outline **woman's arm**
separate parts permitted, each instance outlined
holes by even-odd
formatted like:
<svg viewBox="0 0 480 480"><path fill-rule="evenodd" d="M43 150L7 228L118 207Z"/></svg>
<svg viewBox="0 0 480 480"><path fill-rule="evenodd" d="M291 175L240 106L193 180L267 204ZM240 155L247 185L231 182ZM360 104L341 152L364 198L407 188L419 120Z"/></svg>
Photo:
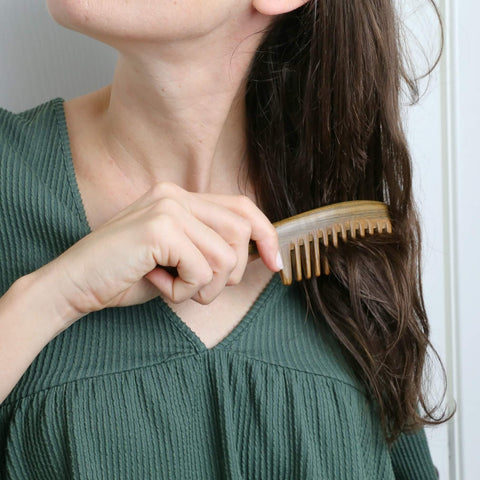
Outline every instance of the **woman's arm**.
<svg viewBox="0 0 480 480"><path fill-rule="evenodd" d="M0 300L0 402L3 401L44 346L57 335L86 314L109 307L120 307L144 303L162 293L168 300L178 303L191 298L202 304L208 304L227 286L241 282L248 260L248 245L251 237L256 241L261 258L272 271L278 271L280 267L277 263L278 241L276 230L265 215L248 198L239 196L190 193L172 184L158 184L103 225L80 240L58 257L36 271L17 280ZM178 275L171 275L158 265L176 267Z"/></svg>
<svg viewBox="0 0 480 480"><path fill-rule="evenodd" d="M66 301L67 296L61 291L62 286L52 274L50 268L42 268L33 273L18 279L0 299L0 404L5 399L38 354L49 342L70 324L81 317Z"/></svg>
<svg viewBox="0 0 480 480"><path fill-rule="evenodd" d="M438 479L438 473L433 464L426 437L423 429L418 432L411 434L402 434L392 447L391 453L392 463L396 480L434 480Z"/></svg>

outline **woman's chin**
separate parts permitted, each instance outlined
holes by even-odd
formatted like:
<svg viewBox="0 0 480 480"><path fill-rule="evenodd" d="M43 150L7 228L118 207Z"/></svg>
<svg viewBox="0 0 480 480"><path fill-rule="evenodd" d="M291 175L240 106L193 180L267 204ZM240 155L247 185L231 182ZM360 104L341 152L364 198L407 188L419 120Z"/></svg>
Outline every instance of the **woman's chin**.
<svg viewBox="0 0 480 480"><path fill-rule="evenodd" d="M46 3L48 11L53 20L64 27L77 30L76 26L84 24L88 24L91 15L89 9L89 2L74 0L47 0Z"/></svg>

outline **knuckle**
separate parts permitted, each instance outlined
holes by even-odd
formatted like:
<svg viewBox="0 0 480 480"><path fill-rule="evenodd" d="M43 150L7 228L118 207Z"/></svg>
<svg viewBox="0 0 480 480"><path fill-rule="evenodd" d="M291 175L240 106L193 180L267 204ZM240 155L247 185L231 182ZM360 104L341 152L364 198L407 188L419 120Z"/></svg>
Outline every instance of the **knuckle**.
<svg viewBox="0 0 480 480"><path fill-rule="evenodd" d="M243 239L247 238L248 240L251 236L252 232L252 228L251 223L244 219L241 219L236 226L237 231L239 236Z"/></svg>
<svg viewBox="0 0 480 480"><path fill-rule="evenodd" d="M174 198L165 197L156 201L151 207L154 218L154 221L160 219L164 222L168 222L167 218L171 218L169 219L172 220L180 215L181 206Z"/></svg>
<svg viewBox="0 0 480 480"><path fill-rule="evenodd" d="M177 201L173 199L168 197L166 197L159 199L155 204L155 211L159 213L169 213L178 209L179 205Z"/></svg>
<svg viewBox="0 0 480 480"><path fill-rule="evenodd" d="M159 182L152 187L152 193L155 198L162 198L175 195L176 193L178 194L180 190L182 190L179 186L171 182Z"/></svg>
<svg viewBox="0 0 480 480"><path fill-rule="evenodd" d="M149 234L155 237L162 235L166 232L171 233L176 229L175 221L171 216L165 213L161 212L157 212L157 214L148 222L147 226L147 230Z"/></svg>
<svg viewBox="0 0 480 480"><path fill-rule="evenodd" d="M234 250L230 248L227 248L222 256L222 264L224 269L230 272L235 268L238 262L238 258Z"/></svg>
<svg viewBox="0 0 480 480"><path fill-rule="evenodd" d="M278 243L278 233L274 226L272 224L269 229L269 234L272 242L277 243Z"/></svg>
<svg viewBox="0 0 480 480"><path fill-rule="evenodd" d="M161 198L165 196L165 182L159 182L154 185L151 190L152 196L157 199Z"/></svg>
<svg viewBox="0 0 480 480"><path fill-rule="evenodd" d="M230 277L228 283L228 285L236 285L240 284L243 278L243 272L234 272Z"/></svg>
<svg viewBox="0 0 480 480"><path fill-rule="evenodd" d="M237 254L232 246L226 243L223 245L219 245L214 253L212 251L212 255L210 258L209 263L211 267L214 271L218 273L225 272L229 273L233 271L236 266L238 262Z"/></svg>
<svg viewBox="0 0 480 480"><path fill-rule="evenodd" d="M261 240L270 244L278 244L278 233L274 225L269 222L265 222L265 227L263 230L262 236Z"/></svg>
<svg viewBox="0 0 480 480"><path fill-rule="evenodd" d="M192 297L196 302L202 305L207 305L211 303L216 297L209 294L201 289L197 293L194 297Z"/></svg>
<svg viewBox="0 0 480 480"><path fill-rule="evenodd" d="M255 205L251 199L248 196L244 195L238 195L236 201L238 205L242 210L243 211L250 211Z"/></svg>
<svg viewBox="0 0 480 480"><path fill-rule="evenodd" d="M214 272L210 269L202 269L198 276L197 280L197 284L202 287L211 283L214 277Z"/></svg>
<svg viewBox="0 0 480 480"><path fill-rule="evenodd" d="M185 301L189 298L188 295L183 294L183 295L176 294L174 293L169 299L172 303L177 304L179 304Z"/></svg>

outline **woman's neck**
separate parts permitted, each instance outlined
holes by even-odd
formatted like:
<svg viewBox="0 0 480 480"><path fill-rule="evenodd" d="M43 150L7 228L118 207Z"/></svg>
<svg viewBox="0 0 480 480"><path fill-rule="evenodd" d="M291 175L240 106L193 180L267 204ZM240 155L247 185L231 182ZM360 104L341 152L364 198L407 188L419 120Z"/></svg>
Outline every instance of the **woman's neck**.
<svg viewBox="0 0 480 480"><path fill-rule="evenodd" d="M133 179L145 189L160 181L171 181L191 191L232 193L247 180L241 177L246 152L244 90L245 78L254 53L261 39L259 31L267 26L250 21L252 31L245 33L245 25L237 27L242 36L228 29L229 35L216 32L215 36L202 42L195 40L195 50L183 43L175 53L175 45L155 48L144 48L141 55L129 51L121 52L112 84L94 94L96 118L95 127L102 149L110 161L127 177Z"/></svg>

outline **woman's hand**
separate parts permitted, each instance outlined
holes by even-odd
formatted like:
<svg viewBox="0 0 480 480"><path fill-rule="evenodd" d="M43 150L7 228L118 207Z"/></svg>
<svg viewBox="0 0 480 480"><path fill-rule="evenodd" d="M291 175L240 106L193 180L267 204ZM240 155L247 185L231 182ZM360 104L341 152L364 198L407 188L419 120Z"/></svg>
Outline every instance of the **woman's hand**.
<svg viewBox="0 0 480 480"><path fill-rule="evenodd" d="M278 241L276 230L263 213L246 197L240 196L190 193L171 183L161 183L152 188L140 198L100 227L79 241L55 260L43 268L55 269L59 285L67 302L78 313L76 319L88 313L108 307L133 305L145 302L161 294L174 303L182 302L190 298L202 304L209 304L228 285L238 284L242 279L248 260L248 244L251 238L256 240L259 255L271 271L279 271L277 263ZM176 267L178 274L176 278L159 266Z"/></svg>

